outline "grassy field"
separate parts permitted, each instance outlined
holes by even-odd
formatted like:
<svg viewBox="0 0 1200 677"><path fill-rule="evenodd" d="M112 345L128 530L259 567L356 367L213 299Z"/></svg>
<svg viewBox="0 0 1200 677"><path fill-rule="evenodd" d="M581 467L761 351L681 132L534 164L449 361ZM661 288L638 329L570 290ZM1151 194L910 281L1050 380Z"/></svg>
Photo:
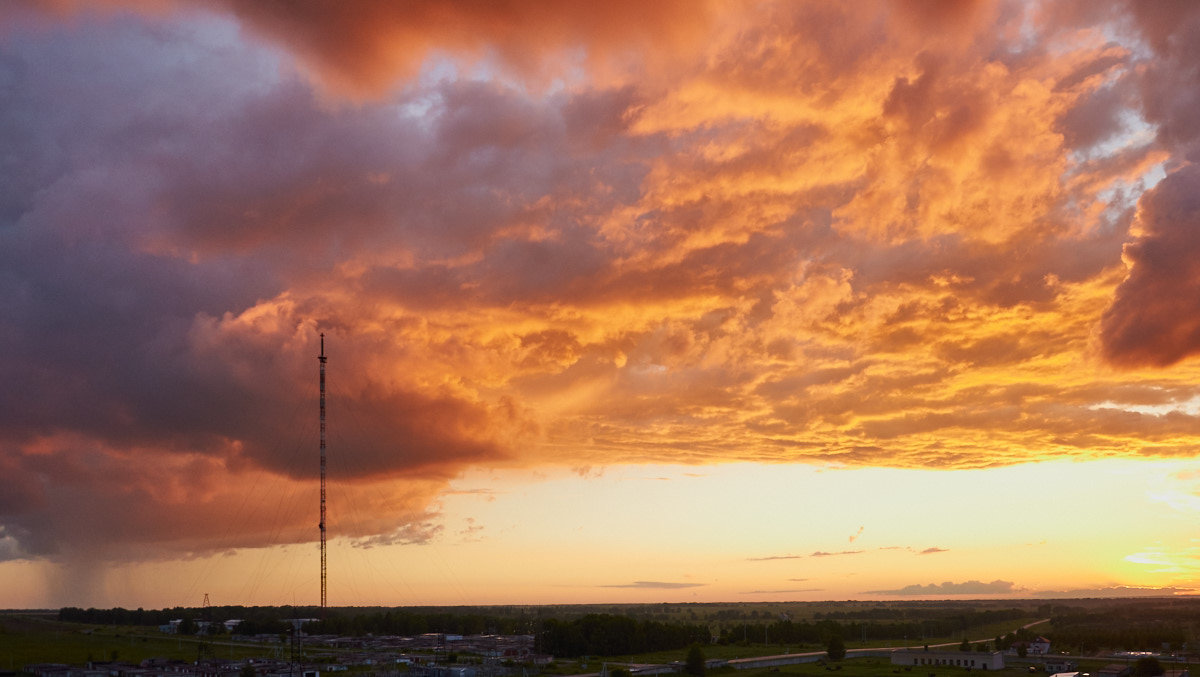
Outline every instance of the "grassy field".
<svg viewBox="0 0 1200 677"><path fill-rule="evenodd" d="M83 664L89 661L105 661L116 660L135 663L147 658L157 657L193 661L198 657L199 643L195 638L164 636L151 629L114 626L97 626L63 623L50 618L24 615L0 616L0 670L15 670L26 664L46 662L74 664ZM209 645L211 656L221 658L240 658L264 655L264 647L235 645L215 638Z"/></svg>
<svg viewBox="0 0 1200 677"><path fill-rule="evenodd" d="M767 644L750 642L746 644L720 645L707 645L703 647L706 657L726 659L755 657L791 653L800 653L825 650L825 646L820 644ZM863 642L847 638L845 644L847 649L876 648L906 645L910 646L933 645L949 643L956 644L962 640L961 634L956 636L932 637L922 638L918 637L908 638L907 644L904 640L883 640ZM986 639L990 646L997 635L1004 635L1024 625L1041 619L1031 617L969 629L966 636L973 643ZM684 659L687 650L679 650L610 658L614 660L635 663L663 663ZM1040 626L1035 625L1032 629L1036 632Z"/></svg>
<svg viewBox="0 0 1200 677"><path fill-rule="evenodd" d="M888 658L850 658L827 665L814 663L749 670L736 670L731 667L708 671L708 677L930 677L978 677L980 671L970 671L965 668L947 666L927 667L920 670L906 670L901 667L891 665ZM554 674L570 675L585 672L599 672L604 661L593 659L584 665L574 662L560 663ZM1008 667L1002 671L983 673L1006 677L1030 677L1027 666L1023 664ZM681 660L684 655L681 651L673 660ZM706 657L717 657L708 652L706 646Z"/></svg>

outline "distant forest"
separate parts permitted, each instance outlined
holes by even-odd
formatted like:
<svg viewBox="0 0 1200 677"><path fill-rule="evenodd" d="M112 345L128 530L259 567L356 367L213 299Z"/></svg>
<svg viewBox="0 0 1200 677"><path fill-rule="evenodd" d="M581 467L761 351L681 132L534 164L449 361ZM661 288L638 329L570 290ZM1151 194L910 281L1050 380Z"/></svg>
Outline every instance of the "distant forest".
<svg viewBox="0 0 1200 677"><path fill-rule="evenodd" d="M1052 622L1034 628L1053 642L1055 650L1090 654L1103 649L1130 650L1195 649L1200 621L1200 600L1142 599L1138 600L1056 600L1054 604L1025 601L1006 608L996 601L958 602L892 602L510 606L456 607L338 607L334 608L222 606L149 610L62 608L59 620L94 624L156 626L182 618L185 632L194 631L197 621L241 619L237 634L287 633L290 627L283 619L298 617L319 618L305 629L312 634L360 635L475 634L533 634L539 651L561 657L612 656L681 649L693 643L804 645L822 645L837 635L848 642L894 640L916 644L928 639L958 638L980 628L1050 617ZM1005 648L1015 640L1032 637L1033 631L996 636L989 648Z"/></svg>

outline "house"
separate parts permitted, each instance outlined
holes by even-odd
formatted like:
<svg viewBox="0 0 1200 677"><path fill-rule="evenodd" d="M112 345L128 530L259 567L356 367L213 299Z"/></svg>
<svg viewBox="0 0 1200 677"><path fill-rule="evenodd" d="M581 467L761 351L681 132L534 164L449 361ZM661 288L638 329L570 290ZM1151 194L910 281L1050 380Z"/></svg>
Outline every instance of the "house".
<svg viewBox="0 0 1200 677"><path fill-rule="evenodd" d="M1043 656L1048 654L1050 650L1050 640L1040 636L1032 640L1026 641L1017 641L1011 644L1007 652L1010 655L1021 655L1023 649L1025 655L1032 656Z"/></svg>
<svg viewBox="0 0 1200 677"><path fill-rule="evenodd" d="M1065 659L1059 658L1047 658L1043 664L1045 672L1055 675L1062 673L1067 673L1077 671L1077 666L1075 663Z"/></svg>

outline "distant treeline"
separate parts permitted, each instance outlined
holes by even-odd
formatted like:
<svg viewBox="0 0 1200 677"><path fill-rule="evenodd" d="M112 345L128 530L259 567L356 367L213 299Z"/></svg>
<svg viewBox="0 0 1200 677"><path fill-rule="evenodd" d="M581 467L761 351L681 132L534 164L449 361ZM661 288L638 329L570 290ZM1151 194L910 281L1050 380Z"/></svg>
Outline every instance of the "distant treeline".
<svg viewBox="0 0 1200 677"><path fill-rule="evenodd" d="M1178 651L1188 640L1188 633L1200 626L1200 606L1190 600L1178 604L1173 600L1156 600L1139 603L1115 602L1108 608L1092 609L1063 609L1051 619L1052 630L1045 634L1052 642L1055 650L1092 653L1104 649L1118 649L1134 651L1161 650L1164 646Z"/></svg>
<svg viewBox="0 0 1200 677"><path fill-rule="evenodd" d="M532 616L520 615L497 615L466 611L426 610L391 610L366 612L354 609L326 609L322 621L306 627L306 631L315 634L330 634L360 636L365 634L410 636L428 633L442 633L468 635L483 634L529 634L534 632L534 620Z"/></svg>
<svg viewBox="0 0 1200 677"><path fill-rule="evenodd" d="M181 630L185 635L195 632L198 621L212 621L211 631L217 633L224 632L223 622L230 619L242 620L234 632L247 635L285 633L291 627L282 619L301 614L307 615L311 610L290 609L288 614L278 607L219 606L221 607L189 608L178 607L156 610L114 608L108 609L65 607L60 610L57 618L61 621L94 624L158 627L174 620L183 620Z"/></svg>
<svg viewBox="0 0 1200 677"><path fill-rule="evenodd" d="M1034 614L1033 610L1016 608L979 610L957 606L945 607L930 606L924 607L878 607L840 611L820 612L814 614L814 619L847 620L893 620L900 619L957 624L953 630L988 625L994 623L1026 618ZM1039 609L1038 613L1044 617L1049 616L1051 607L1046 605Z"/></svg>
<svg viewBox="0 0 1200 677"><path fill-rule="evenodd" d="M591 614L580 618L568 620L548 619L542 622L536 636L539 651L559 657L576 657L585 655L604 656L619 656L679 649L683 649L694 643L704 644L710 642L711 634L707 625L656 622L608 614Z"/></svg>
<svg viewBox="0 0 1200 677"><path fill-rule="evenodd" d="M414 635L432 632L456 634L521 634L534 632L535 616L527 611L497 608L498 614L483 613L472 607L389 609L367 608L269 607L214 606L202 608L175 608L156 610L112 608L105 609L65 607L59 611L59 621L112 625L159 626L177 619L183 620L183 633L193 632L197 621L205 620L219 623L231 619L242 620L235 630L237 634L286 633L291 629L285 618L318 618L318 622L304 626L307 632L315 634L361 635L372 634Z"/></svg>
<svg viewBox="0 0 1200 677"><path fill-rule="evenodd" d="M918 615L909 610L909 617L916 615L917 619L891 622L857 620L843 623L835 619L843 616L841 612L825 613L823 619L814 622L782 620L767 624L753 624L745 623L723 626L719 638L720 643L761 642L794 644L827 642L833 635L849 640L901 640L918 641L923 638L943 638L958 635L967 630L1001 622L1028 618L1030 612L1014 608L982 611L960 610L928 610ZM894 618L892 609L845 612L844 616L872 618L874 614L882 612L884 618Z"/></svg>

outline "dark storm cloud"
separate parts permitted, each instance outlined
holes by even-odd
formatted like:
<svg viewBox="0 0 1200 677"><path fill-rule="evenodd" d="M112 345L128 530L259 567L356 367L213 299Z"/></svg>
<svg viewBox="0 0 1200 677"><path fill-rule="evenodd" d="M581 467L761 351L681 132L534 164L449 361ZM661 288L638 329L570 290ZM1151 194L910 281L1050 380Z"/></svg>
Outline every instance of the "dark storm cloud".
<svg viewBox="0 0 1200 677"><path fill-rule="evenodd" d="M1124 255L1130 268L1129 275L1118 290L1116 299L1104 316L1103 335L1107 357L1116 364L1166 366L1200 351L1200 200L1200 165L1189 165L1174 171L1140 198L1138 220L1146 235L1125 246Z"/></svg>
<svg viewBox="0 0 1200 677"><path fill-rule="evenodd" d="M380 174L416 175L412 153L428 163L428 138L381 112L338 112L323 108L308 91L263 69L271 60L250 47L228 44L229 26L202 19L191 29L111 16L106 22L59 35L17 23L0 53L0 136L12 140L4 157L20 180L4 182L0 200L0 347L7 355L0 401L0 440L8 480L1 505L7 555L61 555L65 548L96 552L104 544L159 543L166 550L217 548L213 529L183 527L202 514L217 524L221 502L203 501L183 515L154 487L167 477L133 465L163 453L163 468L188 469L180 492L195 494L231 472L267 471L311 480L316 465L298 462L293 445L314 437L315 329L308 314L325 314L331 332L340 325L329 308L283 304L253 321L237 315L336 264L337 257L364 250L367 235L381 236L406 196L379 191ZM407 478L444 483L458 464L505 455L494 416L513 421L511 414L451 393L333 379L342 388L341 411L359 417L336 436L353 453L343 471L367 479L408 470ZM349 529L385 534L428 501L431 489L414 485L413 497L396 500L383 524ZM474 219L451 212L433 231L411 235L436 247L445 222L454 225L454 240L471 242ZM263 543L261 523L226 541L238 547ZM460 101L449 91L442 99L449 108L499 104L498 99ZM350 369L349 342L331 347L333 365ZM229 50L196 58L213 43ZM176 546L168 545L174 532L191 534ZM100 477L121 477L121 484L95 481ZM454 145L440 147L453 164ZM376 143L384 133L395 146ZM310 538L286 529L287 538Z"/></svg>
<svg viewBox="0 0 1200 677"><path fill-rule="evenodd" d="M1168 366L1200 351L1200 326L1195 318L1200 294L1200 270L1196 264L1200 247L1200 171L1200 85L1200 8L1191 3L1166 2L1152 4L1130 3L1137 26L1155 53L1139 83L1143 114L1156 128L1158 144L1172 154L1165 179L1139 199L1137 216L1138 238L1125 246L1124 255L1129 273L1104 317L1102 329L1105 356L1118 366Z"/></svg>

